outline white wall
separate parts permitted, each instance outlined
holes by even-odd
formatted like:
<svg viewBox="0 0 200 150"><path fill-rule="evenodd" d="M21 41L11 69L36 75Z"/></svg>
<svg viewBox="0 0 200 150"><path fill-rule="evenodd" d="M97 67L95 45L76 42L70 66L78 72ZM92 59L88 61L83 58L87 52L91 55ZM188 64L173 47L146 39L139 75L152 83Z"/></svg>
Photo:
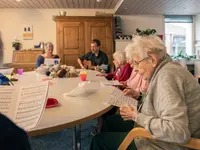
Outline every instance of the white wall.
<svg viewBox="0 0 200 150"><path fill-rule="evenodd" d="M194 17L195 29L195 41L200 41L200 14L199 14Z"/></svg>
<svg viewBox="0 0 200 150"><path fill-rule="evenodd" d="M131 35L136 32L137 27L138 28L142 30L151 29L156 29L158 35L159 34L164 34L165 29L164 28L164 17L160 15L151 16L141 15L130 16L122 15L118 15L121 17L121 21L122 33L125 35ZM115 40L115 50L117 51L124 50L127 44L132 42L132 40Z"/></svg>
<svg viewBox="0 0 200 150"><path fill-rule="evenodd" d="M4 42L5 51L4 62L12 62L12 52L13 54L12 42L16 36L20 41L21 41L24 49L29 49L34 47L32 46L37 44L41 41L52 41L55 46L56 51L56 25L52 18L53 15L59 15L59 11L64 9L0 9L0 30L2 34ZM122 22L122 26L123 34L127 34L131 35L135 32L136 28L144 29L151 28L156 29L158 34L164 34L164 23L163 16L160 15L156 16L145 16L141 15L131 16L125 16L121 16ZM109 13L114 13L114 10L110 9L99 10L89 9L65 9L67 12L67 16L95 16L96 11L103 11ZM33 25L33 33L34 35L33 40L22 40L23 27L26 25Z"/></svg>
<svg viewBox="0 0 200 150"><path fill-rule="evenodd" d="M59 11L64 9L0 9L0 30L2 33L3 38L4 42L5 51L4 58L4 63L11 62L12 62L12 55L13 49L11 44L15 37L16 37L22 42L23 48L24 49L28 49L33 48L33 45L37 45L40 41L52 41L55 46L55 51L56 49L56 23L52 20L52 16L55 15L59 15ZM108 13L112 13L115 11L113 10L108 10L110 9L104 10L82 9L67 9L64 11L67 11L67 16L95 16L95 12L98 11L104 11ZM34 35L33 40L23 40L22 37L23 29L24 25L32 25L33 27L33 33Z"/></svg>
<svg viewBox="0 0 200 150"><path fill-rule="evenodd" d="M161 15L136 15L132 16L124 15L119 15L121 18L121 22L122 30L123 34L128 35L132 35L136 30L138 28L142 30L148 29L156 29L158 35L159 34L164 34L164 17Z"/></svg>

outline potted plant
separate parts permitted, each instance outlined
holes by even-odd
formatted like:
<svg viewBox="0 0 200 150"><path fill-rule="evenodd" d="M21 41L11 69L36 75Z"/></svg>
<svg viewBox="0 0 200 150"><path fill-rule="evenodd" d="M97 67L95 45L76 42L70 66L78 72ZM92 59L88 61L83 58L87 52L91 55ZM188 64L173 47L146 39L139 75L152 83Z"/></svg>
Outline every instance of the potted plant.
<svg viewBox="0 0 200 150"><path fill-rule="evenodd" d="M175 56L171 56L173 60L176 60L178 62L186 62L188 64L194 64L194 60L196 59L196 55L194 55L188 56L187 54L183 54L183 50L180 48L179 47L179 51L177 55Z"/></svg>
<svg viewBox="0 0 200 150"><path fill-rule="evenodd" d="M16 50L20 50L22 44L17 40L16 40L12 42L12 47L16 48L14 49Z"/></svg>

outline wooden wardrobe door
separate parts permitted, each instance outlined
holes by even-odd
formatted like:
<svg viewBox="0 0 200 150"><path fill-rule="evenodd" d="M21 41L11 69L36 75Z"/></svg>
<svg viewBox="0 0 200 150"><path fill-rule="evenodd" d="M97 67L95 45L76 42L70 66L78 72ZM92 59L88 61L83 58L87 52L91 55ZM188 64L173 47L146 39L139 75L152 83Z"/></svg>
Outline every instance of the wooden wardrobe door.
<svg viewBox="0 0 200 150"><path fill-rule="evenodd" d="M112 23L112 18L104 19L106 18L101 19L95 19L90 21L86 21L84 22L85 28L85 54L88 51L90 51L90 45L92 40L95 39L99 39L101 43L101 48L107 55L109 60L109 64L113 65L112 64L112 60L113 48L113 40Z"/></svg>
<svg viewBox="0 0 200 150"><path fill-rule="evenodd" d="M64 64L77 67L78 66L77 62L77 58L81 55L84 54L84 47L83 34L84 36L83 29L83 22L77 21L78 22L74 21L70 22L57 22L57 38L58 54L61 58L61 63Z"/></svg>

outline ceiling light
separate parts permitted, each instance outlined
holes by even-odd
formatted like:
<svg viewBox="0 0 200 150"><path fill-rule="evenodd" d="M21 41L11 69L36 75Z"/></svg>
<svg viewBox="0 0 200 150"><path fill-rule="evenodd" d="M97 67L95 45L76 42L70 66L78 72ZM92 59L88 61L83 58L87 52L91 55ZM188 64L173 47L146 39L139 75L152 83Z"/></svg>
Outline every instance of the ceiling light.
<svg viewBox="0 0 200 150"><path fill-rule="evenodd" d="M22 0L17 0L15 1L20 2Z"/></svg>
<svg viewBox="0 0 200 150"><path fill-rule="evenodd" d="M103 0L97 0L97 2L101 2Z"/></svg>

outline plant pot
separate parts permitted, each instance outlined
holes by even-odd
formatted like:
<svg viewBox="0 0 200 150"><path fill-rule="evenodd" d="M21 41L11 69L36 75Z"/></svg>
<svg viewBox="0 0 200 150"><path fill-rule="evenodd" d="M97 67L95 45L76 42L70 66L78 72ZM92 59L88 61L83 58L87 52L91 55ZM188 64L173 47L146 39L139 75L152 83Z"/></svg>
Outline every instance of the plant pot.
<svg viewBox="0 0 200 150"><path fill-rule="evenodd" d="M15 46L15 50L20 50L20 46Z"/></svg>

